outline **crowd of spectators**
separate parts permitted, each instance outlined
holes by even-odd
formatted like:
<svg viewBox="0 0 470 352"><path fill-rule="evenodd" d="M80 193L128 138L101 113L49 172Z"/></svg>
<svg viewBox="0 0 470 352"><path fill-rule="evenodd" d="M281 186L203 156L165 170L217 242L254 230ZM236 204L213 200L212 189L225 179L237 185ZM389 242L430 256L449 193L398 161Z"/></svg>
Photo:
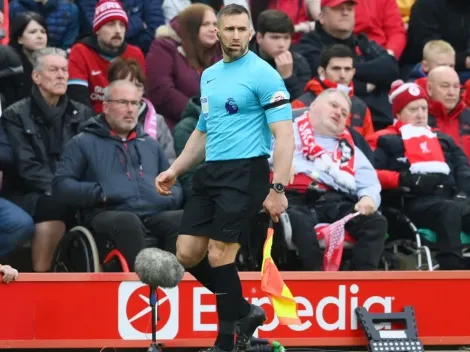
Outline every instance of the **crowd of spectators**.
<svg viewBox="0 0 470 352"><path fill-rule="evenodd" d="M406 186L411 194L404 211L417 225L436 231L440 268L449 270L467 268L463 260L460 233L470 231L469 179L470 175L470 2L465 0L15 0L0 0L0 167L2 174L0 201L0 259L31 241L33 272L50 271L54 252L68 229L79 222L91 230L101 248L111 239L132 266L136 255L146 244L146 238L153 237L153 244L173 252L182 209L191 192L193 170L180 177L170 197L160 196L155 189L155 177L169 166L181 152L200 118L200 78L203 71L222 58L217 32L217 10L233 2L247 7L252 15L253 37L248 48L268 62L284 80L293 108L306 110L294 126L304 123L318 133L318 143L341 167L318 165L301 152L304 141L299 136L289 189L290 205L288 210L300 261L299 270L322 270L322 252L315 238L315 224L330 223L360 208L368 214L348 222L347 229L357 240L352 259L342 270L377 270L387 231L387 220L378 212L388 190ZM414 160L403 125L429 129L429 144L413 145L424 154L430 150L435 159L425 160L438 168L423 172ZM313 182L325 186L328 197L305 200ZM10 279L17 275L7 266L0 266Z"/></svg>

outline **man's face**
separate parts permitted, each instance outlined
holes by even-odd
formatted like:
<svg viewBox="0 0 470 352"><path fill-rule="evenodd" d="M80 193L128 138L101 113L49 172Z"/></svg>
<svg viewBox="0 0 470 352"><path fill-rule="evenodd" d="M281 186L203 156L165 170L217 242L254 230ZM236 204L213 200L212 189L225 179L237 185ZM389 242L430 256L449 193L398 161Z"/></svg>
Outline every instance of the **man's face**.
<svg viewBox="0 0 470 352"><path fill-rule="evenodd" d="M434 54L433 57L428 60L423 60L422 65L423 71L428 73L429 72L433 69L440 66L445 66L453 68L455 68L455 54L445 53L437 53L439 54Z"/></svg>
<svg viewBox="0 0 470 352"><path fill-rule="evenodd" d="M352 2L346 2L334 7L324 7L320 14L319 20L324 29L329 33L334 35L338 34L342 37L348 37L352 33L355 23L355 4Z"/></svg>
<svg viewBox="0 0 470 352"><path fill-rule="evenodd" d="M264 34L258 33L256 37L257 42L262 52L271 58L274 58L283 53L288 51L290 47L291 43L291 37L290 33L275 33L267 32Z"/></svg>
<svg viewBox="0 0 470 352"><path fill-rule="evenodd" d="M332 82L349 86L354 76L355 72L353 65L353 58L331 58L326 68L320 67L318 69L319 75Z"/></svg>
<svg viewBox="0 0 470 352"><path fill-rule="evenodd" d="M460 83L459 78L456 72L452 70L440 72L428 78L428 93L430 97L433 101L438 101L442 103L446 109L446 110L450 111L455 108L460 98Z"/></svg>
<svg viewBox="0 0 470 352"><path fill-rule="evenodd" d="M350 113L350 105L343 95L335 92L315 100L310 107L309 114L313 128L317 132L324 135L336 137L343 133L345 129L347 119Z"/></svg>
<svg viewBox="0 0 470 352"><path fill-rule="evenodd" d="M103 101L103 111L107 121L113 131L117 133L128 134L135 128L138 122L138 113L142 96L138 89L133 83L129 82L130 83L115 86L111 89L109 101Z"/></svg>
<svg viewBox="0 0 470 352"><path fill-rule="evenodd" d="M242 56L247 52L250 39L252 35L249 18L246 14L239 14L237 15L229 15L223 16L220 20L218 31L222 49L225 55L232 60L234 60Z"/></svg>
<svg viewBox="0 0 470 352"><path fill-rule="evenodd" d="M401 121L406 124L410 124L414 126L419 126L423 127L428 125L428 104L426 99L420 99L411 102L405 106L401 112L397 114L397 118Z"/></svg>
<svg viewBox="0 0 470 352"><path fill-rule="evenodd" d="M67 59L59 55L48 55L43 58L43 62L40 71L33 71L32 77L35 84L43 91L53 96L61 96L65 94L67 89L67 83L69 75L68 70L68 63Z"/></svg>
<svg viewBox="0 0 470 352"><path fill-rule="evenodd" d="M119 20L108 22L101 27L96 33L98 40L106 49L113 50L120 48L124 41L126 30L125 23Z"/></svg>

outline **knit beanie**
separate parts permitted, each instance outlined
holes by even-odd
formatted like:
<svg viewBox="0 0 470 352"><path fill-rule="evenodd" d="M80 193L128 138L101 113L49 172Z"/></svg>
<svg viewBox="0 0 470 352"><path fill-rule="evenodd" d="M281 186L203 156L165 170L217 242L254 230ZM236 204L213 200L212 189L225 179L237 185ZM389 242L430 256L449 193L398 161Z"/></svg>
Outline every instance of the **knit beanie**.
<svg viewBox="0 0 470 352"><path fill-rule="evenodd" d="M426 99L426 94L422 88L418 85L414 83L405 83L401 80L397 80L392 83L391 90L389 96L389 101L392 105L392 111L395 116L403 110L407 105L413 101L421 99Z"/></svg>
<svg viewBox="0 0 470 352"><path fill-rule="evenodd" d="M121 4L121 3L115 0L100 0L95 7L95 11L93 23L93 31L95 32L99 30L103 25L111 21L119 20L123 22L127 29L128 23L128 17Z"/></svg>

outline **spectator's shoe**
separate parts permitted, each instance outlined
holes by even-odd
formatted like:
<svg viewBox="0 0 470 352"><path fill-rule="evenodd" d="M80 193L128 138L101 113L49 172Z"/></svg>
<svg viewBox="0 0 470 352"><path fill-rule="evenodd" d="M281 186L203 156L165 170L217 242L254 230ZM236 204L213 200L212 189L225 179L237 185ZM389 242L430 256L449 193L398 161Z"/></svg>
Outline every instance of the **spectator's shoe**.
<svg viewBox="0 0 470 352"><path fill-rule="evenodd" d="M227 351L223 350L216 346L213 346L206 349L202 349L198 351L201 352L234 352L237 350L235 349L231 351Z"/></svg>
<svg viewBox="0 0 470 352"><path fill-rule="evenodd" d="M243 352L251 347L251 340L254 333L259 326L263 325L266 319L266 315L263 309L256 305L252 304L250 312L246 317L242 319L237 322L237 335L235 346L235 352Z"/></svg>

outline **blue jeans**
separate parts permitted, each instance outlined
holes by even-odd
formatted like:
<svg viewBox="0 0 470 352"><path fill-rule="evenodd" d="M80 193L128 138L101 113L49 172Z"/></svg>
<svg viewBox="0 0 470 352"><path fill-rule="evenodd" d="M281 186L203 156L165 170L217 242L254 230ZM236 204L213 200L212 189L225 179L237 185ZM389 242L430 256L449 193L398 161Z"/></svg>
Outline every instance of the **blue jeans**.
<svg viewBox="0 0 470 352"><path fill-rule="evenodd" d="M32 239L35 229L33 219L23 209L3 198L0 198L0 257L6 255L19 246Z"/></svg>

